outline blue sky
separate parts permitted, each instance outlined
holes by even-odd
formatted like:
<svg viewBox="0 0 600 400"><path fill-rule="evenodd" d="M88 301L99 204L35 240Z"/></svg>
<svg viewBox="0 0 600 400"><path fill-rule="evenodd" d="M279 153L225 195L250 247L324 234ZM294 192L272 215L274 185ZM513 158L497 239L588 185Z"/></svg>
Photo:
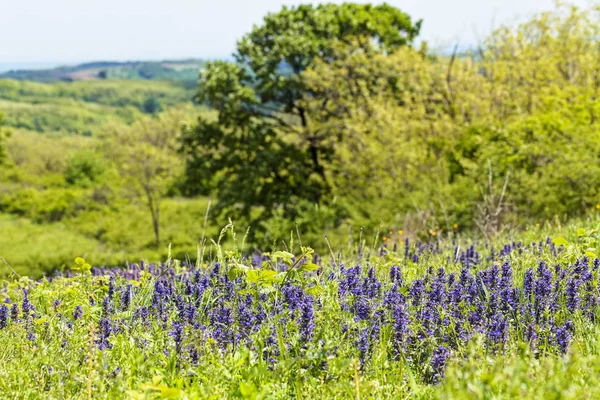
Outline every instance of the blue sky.
<svg viewBox="0 0 600 400"><path fill-rule="evenodd" d="M0 64L69 63L93 60L133 60L140 59L215 58L226 57L232 53L237 39L261 21L264 14L277 11L284 5L295 5L302 1L278 0L0 0ZM551 9L554 0L390 0L386 2L407 12L415 19L424 18L422 37L434 45L450 45L458 41L464 44L473 44L494 26L513 21L519 16L524 17L536 11ZM587 0L575 0L575 4L586 5Z"/></svg>

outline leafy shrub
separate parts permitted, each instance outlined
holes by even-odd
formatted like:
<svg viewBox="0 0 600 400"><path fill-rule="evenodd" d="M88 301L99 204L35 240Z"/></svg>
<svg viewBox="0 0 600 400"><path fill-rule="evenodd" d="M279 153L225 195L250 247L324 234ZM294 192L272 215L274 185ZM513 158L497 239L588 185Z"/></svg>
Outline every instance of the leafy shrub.
<svg viewBox="0 0 600 400"><path fill-rule="evenodd" d="M144 113L149 114L155 114L161 111L162 111L162 106L160 102L155 98L153 97L148 97L144 102L141 108Z"/></svg>
<svg viewBox="0 0 600 400"><path fill-rule="evenodd" d="M68 216L75 215L81 209L85 207L84 192L70 189L53 188L43 191L38 191L32 188L26 188L4 194L0 199L0 211L20 215L29 218L38 223L43 223L59 221Z"/></svg>
<svg viewBox="0 0 600 400"><path fill-rule="evenodd" d="M105 163L102 157L93 152L81 152L76 154L70 159L65 171L65 181L69 184L86 188L102 182L102 179L105 172Z"/></svg>

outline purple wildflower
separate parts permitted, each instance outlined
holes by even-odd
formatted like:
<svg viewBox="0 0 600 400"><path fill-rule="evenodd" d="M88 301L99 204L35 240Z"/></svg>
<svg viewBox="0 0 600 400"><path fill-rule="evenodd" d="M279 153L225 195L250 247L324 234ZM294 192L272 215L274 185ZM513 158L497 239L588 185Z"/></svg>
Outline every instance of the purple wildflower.
<svg viewBox="0 0 600 400"><path fill-rule="evenodd" d="M0 306L0 329L5 329L8 325L9 308L4 304Z"/></svg>
<svg viewBox="0 0 600 400"><path fill-rule="evenodd" d="M16 303L12 305L11 310L11 320L13 321L17 321L19 316L19 309Z"/></svg>
<svg viewBox="0 0 600 400"><path fill-rule="evenodd" d="M567 308L569 312L574 313L579 307L580 303L579 294L578 296L579 283L577 279L572 277L568 279L565 293L566 295L566 300Z"/></svg>
<svg viewBox="0 0 600 400"><path fill-rule="evenodd" d="M313 300L312 296L306 296L303 303L301 307L300 330L302 343L308 343L312 338L315 325L314 319Z"/></svg>
<svg viewBox="0 0 600 400"><path fill-rule="evenodd" d="M183 340L184 332L183 324L179 322L174 322L173 325L173 329L169 332L168 336L173 338L174 342L175 340L176 349L178 353L181 351L181 345Z"/></svg>
<svg viewBox="0 0 600 400"><path fill-rule="evenodd" d="M490 341L496 344L502 344L506 342L508 338L508 331L509 327L508 324L502 315L496 313L491 319L487 327L487 336Z"/></svg>
<svg viewBox="0 0 600 400"><path fill-rule="evenodd" d="M359 351L360 361L362 365L364 365L370 352L369 329L365 328L360 335L358 340L356 344Z"/></svg>
<svg viewBox="0 0 600 400"><path fill-rule="evenodd" d="M132 285L128 284L121 294L120 304L122 311L128 310L131 302L131 293Z"/></svg>
<svg viewBox="0 0 600 400"><path fill-rule="evenodd" d="M394 346L397 352L400 352L405 343L407 336L409 332L409 315L406 310L404 304L397 304L394 309L393 316L394 340Z"/></svg>
<svg viewBox="0 0 600 400"><path fill-rule="evenodd" d="M570 343L572 339L572 324L569 324L570 320L562 326L554 328L554 340L556 344L559 348L562 354L566 354Z"/></svg>
<svg viewBox="0 0 600 400"><path fill-rule="evenodd" d="M75 320L79 320L81 317L82 319L83 311L81 307L82 306L76 306L74 311L73 312L73 319Z"/></svg>
<svg viewBox="0 0 600 400"><path fill-rule="evenodd" d="M431 380L430 378L431 383L439 383L444 376L444 372L450 352L445 346L440 346L434 350L430 365L432 369Z"/></svg>
<svg viewBox="0 0 600 400"><path fill-rule="evenodd" d="M107 317L102 317L99 324L98 335L96 341L100 350L108 349L112 348L112 344L109 343L108 340L112 332L111 322Z"/></svg>

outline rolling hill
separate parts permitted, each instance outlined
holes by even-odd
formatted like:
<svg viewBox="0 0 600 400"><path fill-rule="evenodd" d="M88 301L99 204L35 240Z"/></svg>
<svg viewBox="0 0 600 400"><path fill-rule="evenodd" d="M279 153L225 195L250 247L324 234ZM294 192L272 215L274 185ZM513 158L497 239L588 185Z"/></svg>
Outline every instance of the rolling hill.
<svg viewBox="0 0 600 400"><path fill-rule="evenodd" d="M49 69L29 70L12 70L0 74L0 79L8 79L44 82L90 80L118 79L139 80L163 80L194 81L198 79L199 71L203 66L205 61L197 59L189 59L185 60L145 61L114 62L110 61L91 62L72 66L63 66Z"/></svg>

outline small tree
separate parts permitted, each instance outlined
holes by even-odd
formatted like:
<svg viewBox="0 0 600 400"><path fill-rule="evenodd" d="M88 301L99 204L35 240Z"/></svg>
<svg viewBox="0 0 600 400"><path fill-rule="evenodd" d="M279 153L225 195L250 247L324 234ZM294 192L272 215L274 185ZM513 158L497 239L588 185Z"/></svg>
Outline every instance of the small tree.
<svg viewBox="0 0 600 400"><path fill-rule="evenodd" d="M177 154L178 137L181 129L182 113L175 111L161 114L154 118L144 117L130 127L115 130L109 142L110 152L113 156L120 172L127 184L127 189L133 189L135 193L143 197L151 217L155 239L156 248L160 246L160 206L163 198L182 168L182 164Z"/></svg>
<svg viewBox="0 0 600 400"><path fill-rule="evenodd" d="M148 97L144 102L142 105L142 111L147 114L151 114L153 115L157 113L162 111L162 106L160 102L154 97Z"/></svg>
<svg viewBox="0 0 600 400"><path fill-rule="evenodd" d="M102 157L91 151L81 151L70 158L64 173L65 181L71 185L83 187L90 187L101 182L105 171L104 161Z"/></svg>

